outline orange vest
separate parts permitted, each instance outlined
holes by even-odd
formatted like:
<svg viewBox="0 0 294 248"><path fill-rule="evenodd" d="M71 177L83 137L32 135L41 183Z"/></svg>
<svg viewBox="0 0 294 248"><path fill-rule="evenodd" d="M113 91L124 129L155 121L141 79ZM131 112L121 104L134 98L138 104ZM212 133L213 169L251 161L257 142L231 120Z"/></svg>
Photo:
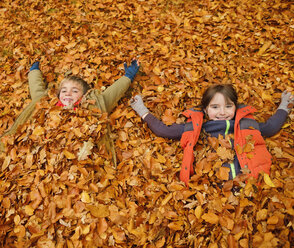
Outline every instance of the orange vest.
<svg viewBox="0 0 294 248"><path fill-rule="evenodd" d="M241 168L248 168L250 172L249 176L258 177L259 172L263 171L269 174L271 165L271 156L266 147L265 142L259 130L259 125L251 114L257 110L250 106L246 106L237 109L236 113L234 131L234 146ZM188 184L190 176L194 174L193 166L194 158L193 151L199 137L203 122L203 114L201 111L191 110L187 110L182 113L188 118L187 122L192 122L193 126L193 130L183 132L181 139L181 145L184 150L182 165L180 173L180 180ZM253 150L247 153L242 151L246 143L246 138L250 137L254 142Z"/></svg>

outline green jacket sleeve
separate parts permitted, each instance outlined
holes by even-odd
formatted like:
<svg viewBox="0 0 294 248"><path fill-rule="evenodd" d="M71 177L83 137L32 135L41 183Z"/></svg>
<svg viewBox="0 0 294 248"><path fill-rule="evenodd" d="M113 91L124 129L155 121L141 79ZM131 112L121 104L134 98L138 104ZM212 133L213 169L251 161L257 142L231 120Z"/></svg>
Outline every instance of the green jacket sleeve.
<svg viewBox="0 0 294 248"><path fill-rule="evenodd" d="M36 99L38 99L45 94L46 90L47 90L45 82L43 80L42 74L40 70L33 70L28 73L29 84L29 88L31 97L33 101Z"/></svg>
<svg viewBox="0 0 294 248"><path fill-rule="evenodd" d="M0 136L1 137L5 136L6 135L14 134L19 126L24 124L32 115L35 109L36 104L41 98L47 94L47 91L46 86L43 80L42 74L40 70L34 70L30 71L28 76L29 80L29 88L32 99L32 101L21 113L16 119L14 123L9 130Z"/></svg>
<svg viewBox="0 0 294 248"><path fill-rule="evenodd" d="M103 92L101 94L103 97L105 104L106 110L109 114L117 104L117 103L123 96L129 87L131 83L131 81L128 77L124 76L123 76L110 86Z"/></svg>

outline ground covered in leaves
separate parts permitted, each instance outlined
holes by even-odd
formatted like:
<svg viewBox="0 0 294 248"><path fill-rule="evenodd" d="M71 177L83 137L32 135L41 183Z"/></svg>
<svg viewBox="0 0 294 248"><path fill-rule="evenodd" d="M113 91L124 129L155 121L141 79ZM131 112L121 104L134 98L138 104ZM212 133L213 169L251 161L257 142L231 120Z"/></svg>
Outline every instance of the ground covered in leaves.
<svg viewBox="0 0 294 248"><path fill-rule="evenodd" d="M291 247L294 243L294 193L293 111L289 116L281 131L265 141L274 158L270 176L260 175L258 180L239 178L233 181L226 181L226 174L207 155L206 162L197 167L197 174L192 177L188 189L178 178L182 156L182 151L178 142L156 137L128 105L130 97L138 93L142 95L148 108L167 124L183 121L181 111L197 105L205 88L213 83L230 82L234 84L238 92L240 102L252 105L259 111L255 114L259 121L264 121L273 114L280 101L281 92L286 89L294 92L293 51L293 6L290 1L276 0L257 1L249 0L216 1L168 0L131 0L127 1L111 0L74 0L70 1L62 0L1 0L0 7L1 82L0 89L0 135L9 128L22 110L30 101L27 80L27 74L31 64L38 60L51 93L66 74L80 75L95 88L102 90L123 75L123 62L138 56L141 62L141 69L131 87L112 114L108 116L98 111L81 108L76 111L65 110L55 107L56 99L53 94L42 100L35 112L35 117L23 126L16 134L5 139L7 149L0 157L1 168L0 187L0 247L243 247ZM115 142L118 164L115 169L110 157L103 145L98 145L100 138L105 134L108 123ZM204 149L205 141L196 148L199 153Z"/></svg>

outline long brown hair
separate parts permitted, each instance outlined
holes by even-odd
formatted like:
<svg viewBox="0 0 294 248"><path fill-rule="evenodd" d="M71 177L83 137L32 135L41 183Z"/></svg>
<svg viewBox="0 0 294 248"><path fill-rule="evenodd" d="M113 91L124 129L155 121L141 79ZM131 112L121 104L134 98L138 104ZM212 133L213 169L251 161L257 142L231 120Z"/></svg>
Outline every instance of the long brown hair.
<svg viewBox="0 0 294 248"><path fill-rule="evenodd" d="M226 101L230 101L234 103L237 108L237 106L238 98L237 93L232 84L215 84L217 85L213 85L206 89L206 90L203 95L201 102L201 106L202 110L205 110L216 93L220 93L224 96Z"/></svg>

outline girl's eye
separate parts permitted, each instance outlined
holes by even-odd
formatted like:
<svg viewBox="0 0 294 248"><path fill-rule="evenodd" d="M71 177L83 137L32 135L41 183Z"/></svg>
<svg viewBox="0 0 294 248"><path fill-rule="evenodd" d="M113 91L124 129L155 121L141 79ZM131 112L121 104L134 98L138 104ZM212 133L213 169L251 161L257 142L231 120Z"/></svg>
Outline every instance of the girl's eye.
<svg viewBox="0 0 294 248"><path fill-rule="evenodd" d="M234 106L232 105L226 105L227 108L232 108Z"/></svg>

